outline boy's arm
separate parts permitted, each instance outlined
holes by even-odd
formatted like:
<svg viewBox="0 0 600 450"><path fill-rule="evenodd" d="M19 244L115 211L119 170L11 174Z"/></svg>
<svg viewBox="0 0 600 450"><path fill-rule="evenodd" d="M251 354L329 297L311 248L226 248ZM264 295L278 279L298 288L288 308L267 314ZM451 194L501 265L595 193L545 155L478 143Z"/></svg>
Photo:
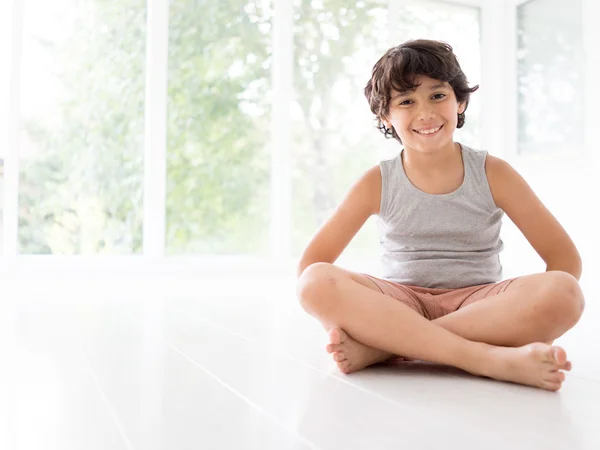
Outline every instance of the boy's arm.
<svg viewBox="0 0 600 450"><path fill-rule="evenodd" d="M351 188L343 200L330 217L317 231L302 254L297 267L297 273L298 279L306 267L316 262L323 262L334 263L345 248L371 215L379 213L381 194L381 174L379 164L367 171Z"/></svg>
<svg viewBox="0 0 600 450"><path fill-rule="evenodd" d="M547 265L546 271L559 270L570 273L579 280L582 269L582 263L580 255L575 245L563 227L539 199L528 184L515 169L503 160L488 154L486 161L486 172L494 200L497 206L503 210L516 225L534 249Z"/></svg>

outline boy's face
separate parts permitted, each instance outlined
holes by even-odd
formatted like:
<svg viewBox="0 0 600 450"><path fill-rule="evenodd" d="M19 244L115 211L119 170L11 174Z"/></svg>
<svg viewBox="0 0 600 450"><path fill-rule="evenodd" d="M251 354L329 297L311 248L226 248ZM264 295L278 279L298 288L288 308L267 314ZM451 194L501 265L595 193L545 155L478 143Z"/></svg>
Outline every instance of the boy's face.
<svg viewBox="0 0 600 450"><path fill-rule="evenodd" d="M457 102L453 89L447 82L443 82L424 76L417 76L415 82L420 84L415 91L409 91L401 93L392 89L388 117L382 119L389 129L392 125L405 146L422 151L433 151L453 142L453 133L457 126L458 114L464 112L466 104Z"/></svg>

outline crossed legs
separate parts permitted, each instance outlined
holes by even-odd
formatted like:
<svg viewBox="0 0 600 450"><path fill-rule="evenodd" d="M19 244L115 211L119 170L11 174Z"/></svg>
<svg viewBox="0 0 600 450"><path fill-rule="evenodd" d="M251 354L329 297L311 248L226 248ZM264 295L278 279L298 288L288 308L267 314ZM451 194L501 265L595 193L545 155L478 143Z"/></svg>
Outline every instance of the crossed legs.
<svg viewBox="0 0 600 450"><path fill-rule="evenodd" d="M382 294L369 278L326 263L316 263L306 269L298 282L298 295L305 310L319 320L330 333L331 341L330 348L342 371L348 373L397 355L456 366L475 374L557 390L565 376L558 369L570 370L564 349L546 344L563 334L579 320L584 306L583 295L576 279L565 272L553 271L522 277L514 281L505 292L477 302L433 321L429 321L401 302ZM344 358L344 349L354 354L354 361Z"/></svg>

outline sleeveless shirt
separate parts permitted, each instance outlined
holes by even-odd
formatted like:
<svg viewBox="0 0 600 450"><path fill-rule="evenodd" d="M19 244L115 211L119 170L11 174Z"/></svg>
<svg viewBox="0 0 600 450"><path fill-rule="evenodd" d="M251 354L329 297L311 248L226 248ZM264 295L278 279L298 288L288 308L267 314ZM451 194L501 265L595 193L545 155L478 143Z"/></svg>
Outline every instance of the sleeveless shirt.
<svg viewBox="0 0 600 450"><path fill-rule="evenodd" d="M505 245L500 238L501 220L505 212L497 207L493 199L485 171L486 151L476 151L460 143L464 168L463 183L456 191L445 194L432 194L422 191L411 183L405 172L400 154L394 158L380 162L382 185L380 211L376 218L377 227L379 231L380 253L384 279L403 284L432 288L458 288L502 281L502 268L499 256Z"/></svg>

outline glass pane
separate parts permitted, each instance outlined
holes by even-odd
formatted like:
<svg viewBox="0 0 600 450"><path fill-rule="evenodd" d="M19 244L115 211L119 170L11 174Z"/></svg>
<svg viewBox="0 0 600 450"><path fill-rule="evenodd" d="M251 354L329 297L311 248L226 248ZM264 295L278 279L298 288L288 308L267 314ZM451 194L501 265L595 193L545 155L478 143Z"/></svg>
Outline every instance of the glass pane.
<svg viewBox="0 0 600 450"><path fill-rule="evenodd" d="M519 153L530 153L551 152L562 149L570 150L583 147L583 135L581 125L583 121L583 45L581 31L581 0L565 2L561 0L534 0L518 6L518 54L518 141Z"/></svg>
<svg viewBox="0 0 600 450"><path fill-rule="evenodd" d="M21 90L22 127L20 139L19 232L19 252L23 254L128 254L141 252L142 236L143 141L144 127L145 0L30 0L24 3L24 25Z"/></svg>
<svg viewBox="0 0 600 450"><path fill-rule="evenodd" d="M383 159L390 159L402 149L397 141L385 139L376 126L362 90L371 76L372 67L388 48L417 37L444 40L452 45L471 85L478 84L480 74L479 9L430 1L402 3L397 16L400 20L392 25L388 20L389 14L387 2L375 1L352 2L344 0L326 3L317 1L295 3L295 68L294 77L295 99L293 115L293 257L298 257L320 225L329 217L354 182L368 169ZM348 246L341 258L365 261L365 265L377 259L379 241L374 218L370 218ZM468 109L465 127L456 133L456 139L476 148L479 146L479 100L475 92Z"/></svg>
<svg viewBox="0 0 600 450"><path fill-rule="evenodd" d="M170 7L169 45L168 132L166 222L166 253L171 254L238 254L267 255L269 250L270 128L272 1L235 0L227 2L199 2L195 0L173 0Z"/></svg>
<svg viewBox="0 0 600 450"><path fill-rule="evenodd" d="M9 117L9 88L11 64L11 36L12 32L11 25L11 2L0 2L0 108L0 255L3 255L4 199L4 163L8 141L8 135L9 129L8 125Z"/></svg>

